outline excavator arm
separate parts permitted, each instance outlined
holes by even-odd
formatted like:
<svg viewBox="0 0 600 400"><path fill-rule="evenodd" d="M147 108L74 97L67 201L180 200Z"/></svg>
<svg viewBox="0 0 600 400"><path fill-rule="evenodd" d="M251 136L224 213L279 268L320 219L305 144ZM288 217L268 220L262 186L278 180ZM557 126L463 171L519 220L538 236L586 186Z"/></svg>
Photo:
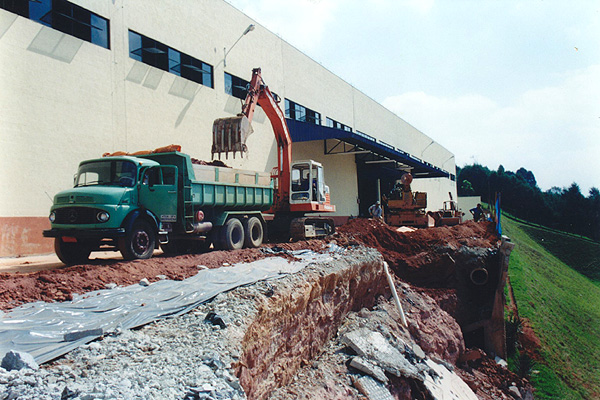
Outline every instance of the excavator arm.
<svg viewBox="0 0 600 400"><path fill-rule="evenodd" d="M253 131L251 126L256 105L260 105L267 115L271 123L278 146L278 165L276 169L276 175L278 182L274 208L279 210L289 207L289 195L292 153L292 142L284 114L279 106L276 98L262 79L260 67L252 71L252 78L248 86L248 92L242 107L242 112L235 117L216 119L213 125L213 133L212 158L217 153L220 159L222 152L227 157L231 151L234 157L237 151L242 155L247 150L246 141L248 137Z"/></svg>

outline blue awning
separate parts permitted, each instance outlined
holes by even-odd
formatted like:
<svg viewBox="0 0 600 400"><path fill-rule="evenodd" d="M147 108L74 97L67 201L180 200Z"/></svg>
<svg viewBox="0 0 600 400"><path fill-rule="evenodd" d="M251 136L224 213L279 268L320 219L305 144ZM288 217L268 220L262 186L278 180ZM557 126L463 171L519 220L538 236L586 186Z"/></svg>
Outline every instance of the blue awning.
<svg viewBox="0 0 600 400"><path fill-rule="evenodd" d="M357 161L367 163L377 163L396 162L413 170L411 172L415 178L455 177L448 172L414 156L398 148L361 132L353 132L290 119L286 119L293 142L325 141L325 154L335 154L334 149L339 147L338 153L356 153ZM328 153L327 140L336 140L339 144L330 148L332 151Z"/></svg>

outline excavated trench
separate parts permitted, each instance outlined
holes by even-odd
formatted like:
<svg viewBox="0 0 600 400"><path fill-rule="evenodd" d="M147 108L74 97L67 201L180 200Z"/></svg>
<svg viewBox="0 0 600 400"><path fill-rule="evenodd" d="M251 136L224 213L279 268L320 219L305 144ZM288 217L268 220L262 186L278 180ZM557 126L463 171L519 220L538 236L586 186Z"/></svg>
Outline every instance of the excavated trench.
<svg viewBox="0 0 600 400"><path fill-rule="evenodd" d="M418 359L411 350L415 346L423 351L425 358L430 357L448 365L450 369L461 363L469 347L479 347L491 354L499 354L496 344L505 340L503 328L496 332L489 328L496 315L499 291L503 290L503 270L507 265L506 251L493 232L493 226L472 224L467 226L426 230L404 234L372 220L357 220L343 227L335 239L335 243L346 249L325 265L309 267L300 273L278 281L273 296L260 298L255 317L248 325L241 342L241 357L232 367L249 399L267 399L278 388L276 398L313 398L315 388L330 388L319 395L323 398L360 398L359 392L369 397L366 389L357 391L356 370L348 366L351 356L343 357L327 369L338 371L337 377L324 379L324 384L316 386L314 377L299 386L297 377L315 376L315 364L336 342L340 347L335 353L353 353L340 343L340 329L351 316L372 314L382 318L374 309L386 310L385 317L371 329L387 332L392 343L401 338L399 347L408 358ZM485 379L472 372L474 363L464 364L471 372L461 372L465 381L479 398L504 398L510 381L525 388L527 384L506 372L499 373L486 361L488 373L507 374L500 379ZM392 378L385 385L396 398L430 398L422 380L386 373ZM398 310L390 302L391 292L382 266L385 259L396 273L401 302L409 322L406 328L400 326ZM465 344L464 335L472 339ZM476 356L480 364L483 356Z"/></svg>

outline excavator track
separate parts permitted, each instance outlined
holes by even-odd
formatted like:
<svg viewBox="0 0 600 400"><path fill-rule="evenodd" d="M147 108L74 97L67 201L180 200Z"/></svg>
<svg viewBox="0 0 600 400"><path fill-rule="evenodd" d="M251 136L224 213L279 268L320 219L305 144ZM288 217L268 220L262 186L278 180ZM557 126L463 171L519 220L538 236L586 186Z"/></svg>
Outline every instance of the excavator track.
<svg viewBox="0 0 600 400"><path fill-rule="evenodd" d="M324 237L333 234L335 231L335 225L332 218L322 217L302 217L293 219L290 224L290 237L295 241Z"/></svg>

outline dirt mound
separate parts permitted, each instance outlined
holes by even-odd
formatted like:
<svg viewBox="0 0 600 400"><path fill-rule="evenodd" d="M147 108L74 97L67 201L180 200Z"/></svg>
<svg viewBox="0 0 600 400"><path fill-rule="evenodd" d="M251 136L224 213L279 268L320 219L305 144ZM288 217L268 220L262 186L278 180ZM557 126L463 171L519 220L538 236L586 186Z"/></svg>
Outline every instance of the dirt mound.
<svg viewBox="0 0 600 400"><path fill-rule="evenodd" d="M338 229L339 242L347 245L360 244L375 248L382 253L385 259L398 276L420 286L441 287L451 287L447 281L455 273L455 265L463 247L470 249L488 249L496 247L499 242L493 223L477 223L470 221L463 224L451 227L442 227L416 230L412 232L402 232L378 220L370 219L354 219Z"/></svg>
<svg viewBox="0 0 600 400"><path fill-rule="evenodd" d="M220 160L214 160L209 162L201 160L195 158L191 158L191 162L194 164L200 165L213 166L229 168L232 168L223 162Z"/></svg>
<svg viewBox="0 0 600 400"><path fill-rule="evenodd" d="M203 254L189 254L177 256L157 256L147 260L125 261L101 260L93 261L89 264L74 266L28 274L0 274L0 309L7 310L29 302L40 301L49 302L71 300L73 294L81 294L95 290L104 289L106 284L129 285L137 283L145 277L151 282L158 280L157 275L163 275L172 280L182 280L194 275L198 272L200 265L209 268L217 268L227 264L233 264L241 262L250 262L273 255L258 249L244 249L235 251L214 251ZM312 245L315 251L323 248L323 241ZM292 250L301 244L287 246L288 250ZM285 253L280 254L285 257Z"/></svg>

